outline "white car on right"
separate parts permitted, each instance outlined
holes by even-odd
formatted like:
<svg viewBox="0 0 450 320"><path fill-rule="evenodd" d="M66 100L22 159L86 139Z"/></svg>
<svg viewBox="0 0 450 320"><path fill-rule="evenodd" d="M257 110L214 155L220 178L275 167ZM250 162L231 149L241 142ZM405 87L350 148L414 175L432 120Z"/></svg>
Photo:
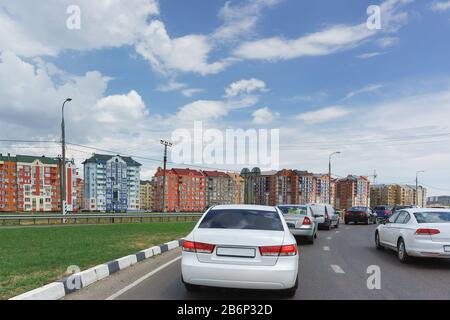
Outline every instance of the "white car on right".
<svg viewBox="0 0 450 320"><path fill-rule="evenodd" d="M387 220L378 226L375 232L375 240L376 248L380 250L386 248L392 249L396 251L399 260L403 263L407 263L411 261L411 257L434 258L450 258L450 209L418 208L411 208L397 211Z"/></svg>

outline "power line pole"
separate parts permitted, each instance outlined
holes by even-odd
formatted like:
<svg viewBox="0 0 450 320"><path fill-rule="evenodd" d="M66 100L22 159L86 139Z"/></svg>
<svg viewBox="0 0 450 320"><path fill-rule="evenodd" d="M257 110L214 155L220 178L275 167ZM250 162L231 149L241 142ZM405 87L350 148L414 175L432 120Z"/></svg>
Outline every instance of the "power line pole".
<svg viewBox="0 0 450 320"><path fill-rule="evenodd" d="M62 145L62 156L61 175L62 179L61 192L60 191L61 197L61 212L64 216L66 213L65 207L66 197L66 170L65 141L65 133L64 112L64 108L66 103L72 101L72 99L71 98L67 98L64 102L62 106L62 118L61 125L62 137L61 141Z"/></svg>
<svg viewBox="0 0 450 320"><path fill-rule="evenodd" d="M167 154L167 149L168 147L172 147L172 143L169 142L164 140L160 140L160 142L164 147L164 152L163 171L163 185L162 204L162 209L163 213L166 212L165 203L165 196L166 178L166 172Z"/></svg>
<svg viewBox="0 0 450 320"><path fill-rule="evenodd" d="M332 203L332 198L331 185L332 187L331 178L331 159L333 155L336 155L342 153L338 151L339 152L333 152L333 153L329 155L329 171L328 178L329 176L328 187L328 201L331 206Z"/></svg>
<svg viewBox="0 0 450 320"><path fill-rule="evenodd" d="M418 176L420 173L424 173L426 171L422 170L421 171L417 171L416 174L416 178L415 195L415 201L414 201L416 206L418 206Z"/></svg>

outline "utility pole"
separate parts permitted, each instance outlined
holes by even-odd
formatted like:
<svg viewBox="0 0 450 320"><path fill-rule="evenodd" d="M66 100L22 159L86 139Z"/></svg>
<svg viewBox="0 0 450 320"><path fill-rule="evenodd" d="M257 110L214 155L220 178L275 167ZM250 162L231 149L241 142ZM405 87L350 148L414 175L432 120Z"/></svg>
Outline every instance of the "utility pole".
<svg viewBox="0 0 450 320"><path fill-rule="evenodd" d="M331 200L332 195L331 188L332 183L331 182L331 159L333 155L341 154L341 152L339 151L335 152L334 152L329 155L329 171L328 178L329 176L328 186L328 201L331 206L332 202L332 198Z"/></svg>
<svg viewBox="0 0 450 320"><path fill-rule="evenodd" d="M416 172L416 178L415 195L415 201L414 201L416 206L420 205L418 203L418 176L420 173L424 173L425 171L423 170L421 170Z"/></svg>
<svg viewBox="0 0 450 320"><path fill-rule="evenodd" d="M173 144L169 142L164 140L160 140L160 142L164 147L164 153L163 172L163 185L162 204L162 210L164 214L166 212L165 205L165 195L166 177L166 172L167 154L167 149L168 147L172 147Z"/></svg>
<svg viewBox="0 0 450 320"><path fill-rule="evenodd" d="M61 192L60 191L61 197L61 212L64 216L66 213L65 207L66 199L66 166L65 145L65 133L64 112L64 108L66 103L72 101L72 99L71 98L67 98L63 103L62 108L62 118L61 125L62 137L61 141L62 145L62 156L61 175L62 179Z"/></svg>

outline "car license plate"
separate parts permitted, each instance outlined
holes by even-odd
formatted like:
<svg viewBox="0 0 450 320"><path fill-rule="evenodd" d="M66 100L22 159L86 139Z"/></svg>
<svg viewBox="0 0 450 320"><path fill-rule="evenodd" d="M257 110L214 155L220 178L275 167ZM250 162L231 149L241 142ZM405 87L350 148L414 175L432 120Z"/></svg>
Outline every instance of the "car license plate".
<svg viewBox="0 0 450 320"><path fill-rule="evenodd" d="M252 258L256 257L256 252L254 248L244 248L224 247L218 247L216 253L217 256L239 257Z"/></svg>
<svg viewBox="0 0 450 320"><path fill-rule="evenodd" d="M444 252L450 252L450 246L444 246Z"/></svg>

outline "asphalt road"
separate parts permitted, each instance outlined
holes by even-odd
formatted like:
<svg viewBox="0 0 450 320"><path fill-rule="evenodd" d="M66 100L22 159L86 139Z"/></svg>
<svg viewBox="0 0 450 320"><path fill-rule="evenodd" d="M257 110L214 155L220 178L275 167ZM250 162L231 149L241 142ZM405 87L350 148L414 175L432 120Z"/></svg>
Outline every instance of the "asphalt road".
<svg viewBox="0 0 450 320"><path fill-rule="evenodd" d="M299 244L300 253L299 288L294 299L306 300L311 299L427 299L437 300L442 299L450 299L450 261L437 259L425 260L418 260L409 265L400 264L394 252L389 250L377 251L373 241L375 226L355 225L341 225L338 230L320 231L318 238L313 245ZM213 289L206 289L196 293L187 292L180 280L180 250L178 249L134 266L67 297L67 299L135 299L139 300L154 299L215 299L219 300L234 299L272 299L280 297L270 292L253 292L237 290ZM379 267L381 278L380 289L368 290L367 281L371 274L367 272L370 265Z"/></svg>

